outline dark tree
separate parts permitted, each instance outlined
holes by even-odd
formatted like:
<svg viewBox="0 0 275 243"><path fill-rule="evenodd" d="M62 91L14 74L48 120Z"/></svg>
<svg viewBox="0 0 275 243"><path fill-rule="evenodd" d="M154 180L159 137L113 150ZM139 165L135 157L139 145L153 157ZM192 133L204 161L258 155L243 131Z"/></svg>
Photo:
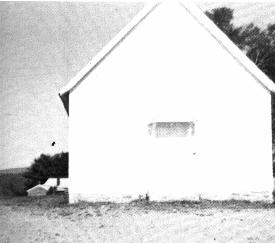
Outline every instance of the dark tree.
<svg viewBox="0 0 275 243"><path fill-rule="evenodd" d="M224 7L220 8L216 8L210 11L206 11L205 14L223 31L236 45L242 49L243 47L244 49L243 42L242 27L238 27L234 26L232 22L234 17L233 13L235 12L232 9Z"/></svg>
<svg viewBox="0 0 275 243"><path fill-rule="evenodd" d="M36 158L32 164L28 169L23 175L26 179L27 177L26 187L29 188L36 185L40 183L44 183L47 179L51 177L58 178L64 178L68 177L68 153L63 152L58 154L53 155L49 155L41 154L40 157Z"/></svg>
<svg viewBox="0 0 275 243"><path fill-rule="evenodd" d="M252 23L239 27L234 26L232 22L234 18L234 11L229 8L224 7L220 8L216 8L210 11L205 12L206 15L228 36L239 48L243 50L246 54L269 78L275 82L275 23L269 25L265 28L261 29Z"/></svg>

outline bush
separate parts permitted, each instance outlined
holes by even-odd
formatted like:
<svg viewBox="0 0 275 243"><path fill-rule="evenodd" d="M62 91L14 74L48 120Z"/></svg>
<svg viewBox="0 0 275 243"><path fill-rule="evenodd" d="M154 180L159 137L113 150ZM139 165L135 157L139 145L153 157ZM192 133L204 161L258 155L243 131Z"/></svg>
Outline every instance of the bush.
<svg viewBox="0 0 275 243"><path fill-rule="evenodd" d="M26 179L23 175L22 173L18 174L1 174L0 177L0 196L4 197L9 196L23 196L27 194L25 185Z"/></svg>
<svg viewBox="0 0 275 243"><path fill-rule="evenodd" d="M47 179L51 177L58 178L67 178L68 176L68 153L66 153L62 152L54 155L48 155L42 154L37 158L36 158L32 164L23 175L27 180L25 184L26 188L30 188L40 183L41 184L45 183Z"/></svg>

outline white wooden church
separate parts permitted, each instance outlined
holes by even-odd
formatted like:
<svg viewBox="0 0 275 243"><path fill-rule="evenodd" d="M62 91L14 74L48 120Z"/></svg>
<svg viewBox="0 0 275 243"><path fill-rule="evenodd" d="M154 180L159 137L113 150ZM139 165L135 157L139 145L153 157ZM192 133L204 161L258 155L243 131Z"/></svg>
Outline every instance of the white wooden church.
<svg viewBox="0 0 275 243"><path fill-rule="evenodd" d="M275 90L275 85L192 3L185 1L166 1L149 4L110 42L60 92L60 96L69 115L69 199L72 204L80 200L97 201L130 201L148 193L150 200L215 199L239 199L271 201L273 188L272 167L271 93Z"/></svg>

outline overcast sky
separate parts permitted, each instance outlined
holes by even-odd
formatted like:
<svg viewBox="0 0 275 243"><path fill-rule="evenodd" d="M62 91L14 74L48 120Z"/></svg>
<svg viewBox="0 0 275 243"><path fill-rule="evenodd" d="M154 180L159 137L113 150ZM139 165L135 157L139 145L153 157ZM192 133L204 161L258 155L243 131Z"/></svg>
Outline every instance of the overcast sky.
<svg viewBox="0 0 275 243"><path fill-rule="evenodd" d="M143 3L106 3L84 2L80 3L56 2L0 2L0 72L0 169L27 166L38 156L42 153L54 153L62 151L68 151L67 139L68 135L68 118L58 96L59 89L65 84L113 37L124 27L143 6ZM275 3L257 3L253 4L245 3L204 3L198 5L204 10L222 6L227 6L235 9L235 24L239 25L253 22L262 27L274 20L275 12ZM55 146L51 146L53 141L57 142Z"/></svg>

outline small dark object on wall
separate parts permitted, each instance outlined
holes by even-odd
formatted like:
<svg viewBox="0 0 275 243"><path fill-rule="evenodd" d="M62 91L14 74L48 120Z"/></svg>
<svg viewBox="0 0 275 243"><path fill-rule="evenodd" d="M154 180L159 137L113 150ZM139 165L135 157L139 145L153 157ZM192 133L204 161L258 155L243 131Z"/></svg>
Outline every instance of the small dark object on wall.
<svg viewBox="0 0 275 243"><path fill-rule="evenodd" d="M145 198L146 202L149 202L150 198L148 193L146 193Z"/></svg>
<svg viewBox="0 0 275 243"><path fill-rule="evenodd" d="M56 141L52 142L51 146L53 146L57 143L55 142Z"/></svg>

